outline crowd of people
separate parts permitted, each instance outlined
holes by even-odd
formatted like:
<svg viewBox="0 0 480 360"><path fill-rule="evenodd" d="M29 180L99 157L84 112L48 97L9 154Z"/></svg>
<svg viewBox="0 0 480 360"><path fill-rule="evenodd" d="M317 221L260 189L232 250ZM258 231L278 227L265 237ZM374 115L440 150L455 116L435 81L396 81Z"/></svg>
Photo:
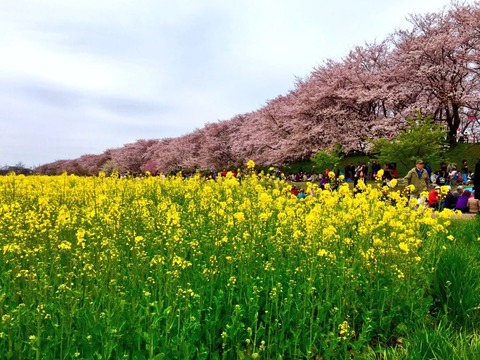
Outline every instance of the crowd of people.
<svg viewBox="0 0 480 360"><path fill-rule="evenodd" d="M427 170L422 160L418 160L415 167L410 170L405 177L406 185L413 185L413 190L410 192L412 197L422 202L421 193L428 191L427 205L437 210L449 209L461 211L463 213L472 213L479 214L480 202L480 192L474 190L480 188L480 159L479 159L473 172L469 170L467 161L463 159L461 169L457 170L456 166L448 166L445 164L441 164L441 169L433 174Z"/></svg>
<svg viewBox="0 0 480 360"><path fill-rule="evenodd" d="M318 183L320 188L324 189L328 183L328 188L332 190L341 182L353 182L355 188L360 180L366 181L378 178L377 174L381 174L384 185L388 185L392 179L399 179L409 190L410 199L419 202L426 202L428 206L440 211L446 208L463 212L480 214L480 191L475 192L475 188L480 188L480 158L473 171L469 169L467 160L463 160L460 169L456 165L440 164L439 170L433 172L430 166L421 160L417 161L414 168L410 170L404 178L400 179L395 163L386 164L382 167L378 162L374 161L370 164L360 163L355 166L349 163L343 171L338 171L333 179L328 169L321 174L302 172L288 175L286 179L292 182L311 182ZM290 192L299 198L303 198L308 195L294 184ZM428 198L423 198L424 193L428 193Z"/></svg>
<svg viewBox="0 0 480 360"><path fill-rule="evenodd" d="M480 191L474 191L480 187L480 157L473 170L469 169L467 160L463 160L459 168L453 164L441 163L438 171L432 171L431 167L421 160L417 160L415 166L408 172L404 178L399 178L396 163L387 163L382 166L376 161L370 163L347 164L343 170L334 172L327 169L322 173L305 172L301 170L297 173L285 175L277 167L268 169L275 177L282 178L293 183L291 193L299 198L304 198L308 195L301 186L297 187L295 182L306 182L317 183L321 189L327 189L334 191L343 182L352 183L356 191L361 191L357 186L361 180L365 183L369 180L381 180L383 184L392 187L393 182L403 184L411 200L419 204L424 203L429 207L439 211L446 209L458 210L464 213L475 213L480 215ZM210 173L211 178L223 177L227 176L227 170ZM231 173L236 177L242 177L242 169ZM187 178L191 174L182 174ZM428 193L427 198L423 195Z"/></svg>
<svg viewBox="0 0 480 360"><path fill-rule="evenodd" d="M355 182L360 178L367 180L373 180L376 176L378 172L382 167L376 160L371 163L357 163L357 165L351 164L347 164L343 170L338 171L338 176L343 176L343 181L348 182ZM327 169L322 173L320 174L305 172L301 170L297 173L287 175L287 180L294 182L319 182L321 187L322 182L326 183L330 180L327 174L331 171ZM396 163L390 163L383 166L383 176L387 179L398 178L398 172L396 168Z"/></svg>

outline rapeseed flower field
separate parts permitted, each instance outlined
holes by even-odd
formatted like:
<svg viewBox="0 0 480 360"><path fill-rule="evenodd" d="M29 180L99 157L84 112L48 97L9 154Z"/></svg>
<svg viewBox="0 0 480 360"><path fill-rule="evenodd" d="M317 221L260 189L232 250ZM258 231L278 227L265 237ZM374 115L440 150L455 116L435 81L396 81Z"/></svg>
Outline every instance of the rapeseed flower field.
<svg viewBox="0 0 480 360"><path fill-rule="evenodd" d="M451 211L440 212L433 218L431 209L413 208L407 204L407 198L393 188L362 184L361 191L353 192L344 184L335 191L321 190L314 184L308 184L307 197L299 200L290 193L290 185L265 173L256 174L249 161L249 174L235 177L230 173L215 180L196 176L185 179L181 176L121 179L118 175L92 177L62 176L5 176L0 178L0 353L4 359L238 359L340 359L362 354L375 347L401 346L411 327L427 316L433 304L428 288L440 253L456 243L449 231Z"/></svg>

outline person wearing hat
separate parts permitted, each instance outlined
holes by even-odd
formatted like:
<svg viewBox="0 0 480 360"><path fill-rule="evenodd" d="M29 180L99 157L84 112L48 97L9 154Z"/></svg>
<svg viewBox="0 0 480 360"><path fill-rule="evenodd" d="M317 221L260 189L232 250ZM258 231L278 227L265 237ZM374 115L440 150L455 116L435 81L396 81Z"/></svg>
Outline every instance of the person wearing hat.
<svg viewBox="0 0 480 360"><path fill-rule="evenodd" d="M439 205L440 207L440 186L436 185L434 189L430 191L428 198L428 203L429 207L434 208L438 210L440 210Z"/></svg>
<svg viewBox="0 0 480 360"><path fill-rule="evenodd" d="M415 188L411 193L412 196L418 198L422 192L427 191L429 186L429 177L427 172L424 168L424 163L421 159L416 161L416 166L410 170L404 178L406 185L413 185Z"/></svg>

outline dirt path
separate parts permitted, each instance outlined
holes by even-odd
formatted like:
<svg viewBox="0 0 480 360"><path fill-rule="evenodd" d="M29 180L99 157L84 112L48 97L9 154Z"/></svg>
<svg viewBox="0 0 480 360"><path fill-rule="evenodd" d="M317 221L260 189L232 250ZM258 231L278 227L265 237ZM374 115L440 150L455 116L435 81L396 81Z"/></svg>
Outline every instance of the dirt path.
<svg viewBox="0 0 480 360"><path fill-rule="evenodd" d="M464 219L468 220L473 219L478 215L471 213L463 213L465 214L460 214L462 215L451 217L454 219Z"/></svg>

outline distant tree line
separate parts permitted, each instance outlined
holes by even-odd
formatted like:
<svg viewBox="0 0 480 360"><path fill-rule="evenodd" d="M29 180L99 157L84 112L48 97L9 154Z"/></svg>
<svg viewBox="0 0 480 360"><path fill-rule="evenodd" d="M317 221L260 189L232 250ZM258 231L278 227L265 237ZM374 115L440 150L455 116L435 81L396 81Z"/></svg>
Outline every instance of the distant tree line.
<svg viewBox="0 0 480 360"><path fill-rule="evenodd" d="M432 115L433 122L444 126L447 133L447 140L451 145L480 125L480 1L471 4L453 3L439 12L410 16L411 29L398 30L382 41L356 47L340 60L327 60L316 68L306 77L297 79L293 90L268 102L260 109L225 120L209 124L182 137L147 140L143 139L119 148L109 149L99 155L85 155L73 160L61 160L38 167L37 172L51 174L64 172L87 175L97 174L101 170L108 172L114 169L121 173L160 172L166 173L178 170L217 169L238 167L253 158L258 165L280 164L308 159L315 153L339 145L347 153L353 151L369 153L372 139L391 139L409 126L407 119L418 113Z"/></svg>
<svg viewBox="0 0 480 360"><path fill-rule="evenodd" d="M22 164L17 164L13 166L10 166L7 165L0 168L0 175L7 175L10 173L20 174L25 175L30 175L34 173L35 172L31 169L26 167Z"/></svg>

